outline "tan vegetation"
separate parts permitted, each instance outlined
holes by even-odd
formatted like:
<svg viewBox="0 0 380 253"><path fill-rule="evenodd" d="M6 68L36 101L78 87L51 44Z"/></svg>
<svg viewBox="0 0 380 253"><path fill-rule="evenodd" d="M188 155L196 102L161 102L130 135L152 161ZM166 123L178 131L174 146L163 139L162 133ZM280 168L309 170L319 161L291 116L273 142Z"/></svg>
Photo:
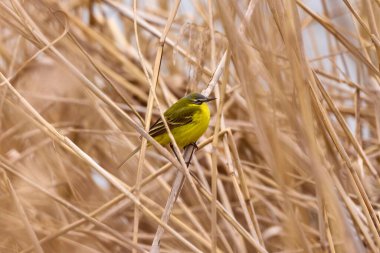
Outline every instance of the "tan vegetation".
<svg viewBox="0 0 380 253"><path fill-rule="evenodd" d="M105 0L2 0L0 6L0 252L149 252L157 229L164 232L160 241L160 252L345 252L380 252L380 200L380 99L379 95L380 75L380 1L268 0L167 1L163 0L127 1ZM199 149L193 157L188 171L183 160L177 161L172 152L156 143L147 133L149 124L158 118L166 108L190 91L204 91L211 81L212 96L219 98L211 105L212 117L210 127L198 143ZM185 177L184 188L179 183L175 189L179 193L168 222L161 219L173 182ZM142 152L124 162L129 153L143 142ZM143 147L149 141L154 147Z"/></svg>

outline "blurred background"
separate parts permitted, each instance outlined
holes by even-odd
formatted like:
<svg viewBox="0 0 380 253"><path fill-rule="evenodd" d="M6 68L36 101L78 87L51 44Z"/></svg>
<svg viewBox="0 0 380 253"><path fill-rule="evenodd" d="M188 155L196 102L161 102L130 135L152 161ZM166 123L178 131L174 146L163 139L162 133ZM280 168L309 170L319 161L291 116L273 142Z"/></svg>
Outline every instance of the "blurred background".
<svg viewBox="0 0 380 253"><path fill-rule="evenodd" d="M198 142L199 149L190 163L191 180L187 179L174 208L161 242L161 252L379 252L380 244L379 198L380 112L379 94L380 24L380 0L343 1L311 0L204 0L178 1L152 0L136 1L98 0L5 0L0 3L0 252L149 252L177 170L161 151L149 146L142 163L138 163L138 154L125 162L129 153L141 143L141 132L145 125L154 122L164 110L184 95L206 89L218 66L223 68L212 95L219 99L210 104L211 116L210 128ZM147 103L154 93L158 99L150 109ZM151 122L144 122L148 114L152 116ZM159 74L156 89L154 77Z"/></svg>

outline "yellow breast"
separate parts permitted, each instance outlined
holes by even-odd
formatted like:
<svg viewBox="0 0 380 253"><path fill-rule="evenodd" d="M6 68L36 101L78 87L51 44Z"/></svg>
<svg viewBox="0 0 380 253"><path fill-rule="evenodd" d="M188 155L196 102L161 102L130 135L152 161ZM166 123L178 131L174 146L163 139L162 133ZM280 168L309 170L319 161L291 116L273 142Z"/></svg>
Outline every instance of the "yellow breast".
<svg viewBox="0 0 380 253"><path fill-rule="evenodd" d="M192 143L195 143L204 133L207 129L209 124L210 118L210 112L207 103L203 103L200 105L191 105L193 106L197 106L199 110L194 113L192 120L192 122L186 125L180 127L174 128L171 131L179 147L182 148ZM162 145L167 145L170 143L170 139L167 133L158 136L154 138Z"/></svg>

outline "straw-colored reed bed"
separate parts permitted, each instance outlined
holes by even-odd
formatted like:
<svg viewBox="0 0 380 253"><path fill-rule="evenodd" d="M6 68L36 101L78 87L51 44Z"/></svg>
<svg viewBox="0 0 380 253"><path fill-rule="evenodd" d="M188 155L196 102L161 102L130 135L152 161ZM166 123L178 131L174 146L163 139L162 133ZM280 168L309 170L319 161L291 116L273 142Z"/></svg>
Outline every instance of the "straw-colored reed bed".
<svg viewBox="0 0 380 253"><path fill-rule="evenodd" d="M380 194L379 160L380 150L380 2L376 0L348 1L302 0L203 0L181 1L151 0L139 1L93 0L2 0L0 7L0 252L219 252L288 252L379 252L380 244L379 198ZM202 91L218 98L211 106L212 116L210 127L198 143L199 148L187 170L183 159L177 160L171 151L152 141L146 130L175 100L192 91ZM129 153L146 139L154 144L124 163ZM169 196L172 186L179 197ZM175 206L165 208L167 201Z"/></svg>

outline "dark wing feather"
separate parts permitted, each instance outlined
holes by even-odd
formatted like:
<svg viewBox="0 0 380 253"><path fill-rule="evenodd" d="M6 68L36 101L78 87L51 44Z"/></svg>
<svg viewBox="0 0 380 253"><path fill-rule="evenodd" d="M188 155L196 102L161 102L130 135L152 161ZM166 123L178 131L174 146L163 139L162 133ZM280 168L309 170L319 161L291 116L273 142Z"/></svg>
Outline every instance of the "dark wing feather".
<svg viewBox="0 0 380 253"><path fill-rule="evenodd" d="M166 111L164 115L170 129L171 129L185 125L191 123L193 115L197 109L197 108L192 107L188 107L184 107L176 110L169 110L172 108L170 108ZM164 123L160 117L151 127L149 134L153 137L159 136L160 135L166 132L166 129Z"/></svg>

